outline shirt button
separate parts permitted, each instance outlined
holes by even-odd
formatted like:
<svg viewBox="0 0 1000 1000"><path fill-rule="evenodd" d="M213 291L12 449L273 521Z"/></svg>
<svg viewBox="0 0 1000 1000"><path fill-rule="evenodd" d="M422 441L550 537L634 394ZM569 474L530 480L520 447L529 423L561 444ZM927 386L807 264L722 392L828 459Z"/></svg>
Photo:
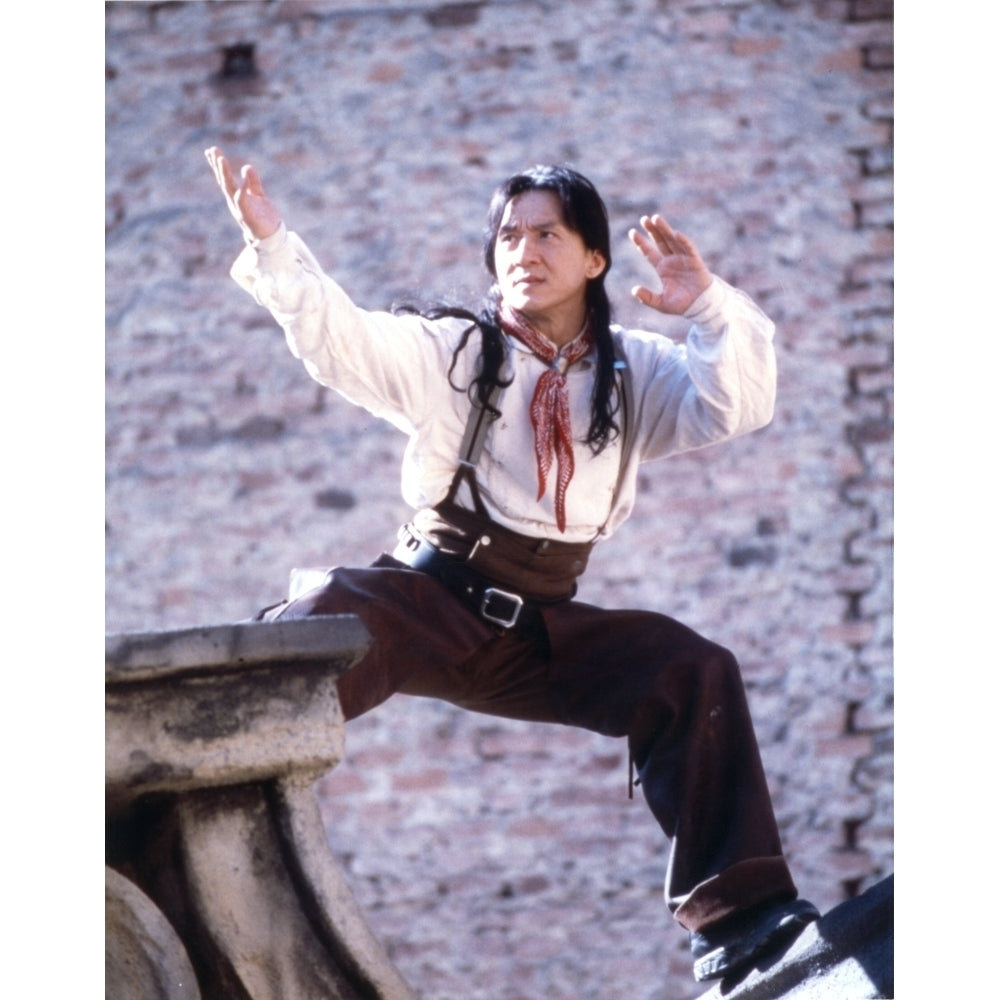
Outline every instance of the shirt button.
<svg viewBox="0 0 1000 1000"><path fill-rule="evenodd" d="M483 546L487 546L491 544L491 538L487 535L483 535L480 540L480 542Z"/></svg>

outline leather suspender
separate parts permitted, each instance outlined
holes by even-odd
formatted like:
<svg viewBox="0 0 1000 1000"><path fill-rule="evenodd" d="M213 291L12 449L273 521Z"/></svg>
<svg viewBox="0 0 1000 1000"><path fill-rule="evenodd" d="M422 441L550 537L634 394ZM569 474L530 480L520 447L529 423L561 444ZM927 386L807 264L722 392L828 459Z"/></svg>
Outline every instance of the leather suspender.
<svg viewBox="0 0 1000 1000"><path fill-rule="evenodd" d="M471 407L459 453L458 467L450 485L445 502L454 502L463 482L468 484L476 513L489 516L482 501L475 474L477 465L483 449L488 431L498 412L490 412L489 406L496 408L504 388L498 384L493 386L487 400L488 406L484 406L476 399Z"/></svg>

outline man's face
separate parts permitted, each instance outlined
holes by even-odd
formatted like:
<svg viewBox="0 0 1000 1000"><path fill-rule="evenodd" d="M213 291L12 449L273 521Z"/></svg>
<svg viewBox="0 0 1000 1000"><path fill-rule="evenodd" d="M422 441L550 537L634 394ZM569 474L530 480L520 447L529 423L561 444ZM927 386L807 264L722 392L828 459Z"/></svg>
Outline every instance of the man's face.
<svg viewBox="0 0 1000 1000"><path fill-rule="evenodd" d="M604 271L605 259L600 252L586 247L581 236L565 224L559 198L555 192L544 190L530 190L514 197L507 204L500 224L494 252L494 261L498 283L504 299L509 306L521 312L542 332L565 321L578 323L577 333L585 315L585 291L588 280L599 276Z"/></svg>

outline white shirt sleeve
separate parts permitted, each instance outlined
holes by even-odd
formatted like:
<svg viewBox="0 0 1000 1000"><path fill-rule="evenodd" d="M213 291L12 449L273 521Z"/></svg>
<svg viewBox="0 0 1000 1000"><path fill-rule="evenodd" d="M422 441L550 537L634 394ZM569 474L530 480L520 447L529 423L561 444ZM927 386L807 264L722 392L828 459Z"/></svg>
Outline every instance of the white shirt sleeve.
<svg viewBox="0 0 1000 1000"><path fill-rule="evenodd" d="M641 460L648 460L709 445L760 428L772 420L775 399L776 365L773 343L774 324L746 294L714 277L711 286L695 301L684 316L691 321L685 344L678 344L654 334L634 333L628 336L629 359L632 364L638 414L637 444Z"/></svg>
<svg viewBox="0 0 1000 1000"><path fill-rule="evenodd" d="M230 275L261 305L269 310L283 329L292 354L301 360L310 376L408 433L426 421L434 408L433 392L429 395L426 388L444 379L457 339L449 335L456 324L429 323L420 317L363 310L354 304L338 283L325 273L301 239L282 226L274 235L247 246L233 265Z"/></svg>

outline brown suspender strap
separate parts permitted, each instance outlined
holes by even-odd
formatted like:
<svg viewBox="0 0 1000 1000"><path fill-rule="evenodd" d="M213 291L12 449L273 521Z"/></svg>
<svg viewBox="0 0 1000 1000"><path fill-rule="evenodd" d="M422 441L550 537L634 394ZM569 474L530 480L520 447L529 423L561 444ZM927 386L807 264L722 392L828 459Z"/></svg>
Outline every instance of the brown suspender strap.
<svg viewBox="0 0 1000 1000"><path fill-rule="evenodd" d="M485 406L475 399L471 408L459 452L459 464L446 496L446 502L453 503L463 482L468 484L475 510L482 515L488 514L479 492L475 471L484 446L487 433L497 414L497 404L502 394L503 387L496 383L492 388Z"/></svg>

